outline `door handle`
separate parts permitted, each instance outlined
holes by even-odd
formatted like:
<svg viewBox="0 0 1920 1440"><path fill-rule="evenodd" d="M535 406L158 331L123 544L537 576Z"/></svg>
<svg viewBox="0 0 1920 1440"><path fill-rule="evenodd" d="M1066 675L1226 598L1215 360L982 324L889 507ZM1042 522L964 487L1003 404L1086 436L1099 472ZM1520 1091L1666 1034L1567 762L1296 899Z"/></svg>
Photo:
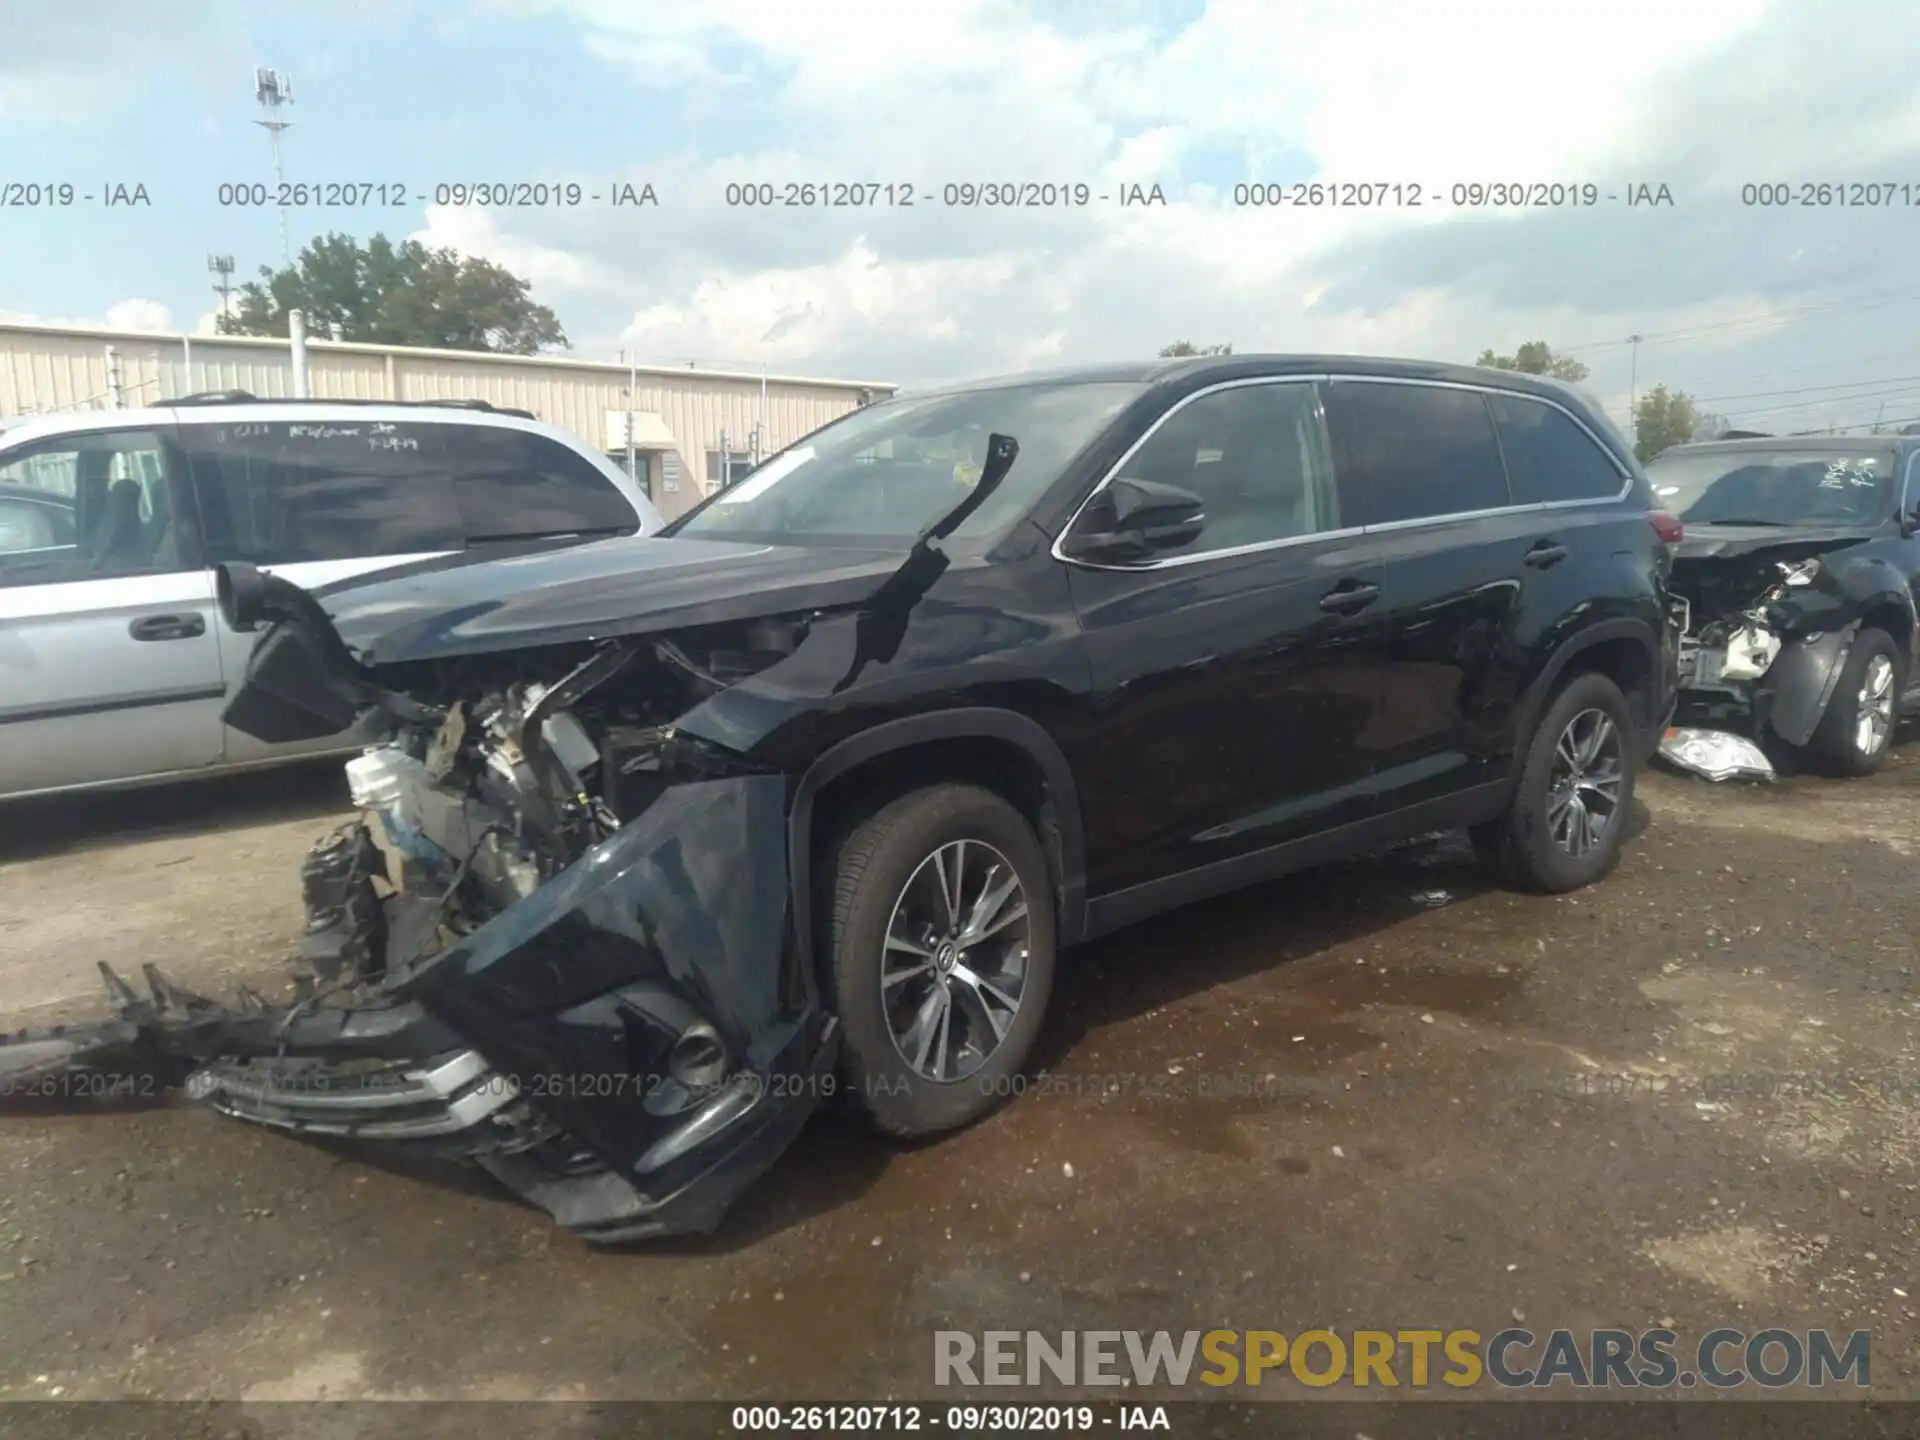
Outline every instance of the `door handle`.
<svg viewBox="0 0 1920 1440"><path fill-rule="evenodd" d="M1369 606L1378 598L1380 591L1377 585L1364 582L1343 581L1340 585L1322 597L1318 607L1327 612L1348 615L1355 614Z"/></svg>
<svg viewBox="0 0 1920 1440"><path fill-rule="evenodd" d="M1524 563L1532 568L1547 569L1567 558L1570 552L1566 546L1552 542L1540 542L1529 550L1524 557Z"/></svg>
<svg viewBox="0 0 1920 1440"><path fill-rule="evenodd" d="M206 627L204 619L200 614L164 614L143 616L135 619L129 624L129 633L134 640L146 642L165 641L198 637L205 633Z"/></svg>

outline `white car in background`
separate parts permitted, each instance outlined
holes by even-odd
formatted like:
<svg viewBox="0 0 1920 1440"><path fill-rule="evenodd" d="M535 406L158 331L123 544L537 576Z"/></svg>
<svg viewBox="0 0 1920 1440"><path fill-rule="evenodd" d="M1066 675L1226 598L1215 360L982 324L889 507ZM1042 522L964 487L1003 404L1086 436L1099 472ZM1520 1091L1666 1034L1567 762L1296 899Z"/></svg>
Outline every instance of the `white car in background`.
<svg viewBox="0 0 1920 1440"><path fill-rule="evenodd" d="M344 736L297 746L268 747L224 725L221 711L242 678L252 639L226 630L215 602L214 564L235 559L273 570L306 589L460 550L657 531L663 519L629 475L564 430L479 402L416 403L260 400L229 391L155 407L0 419L0 799L136 783L273 763L341 750Z"/></svg>

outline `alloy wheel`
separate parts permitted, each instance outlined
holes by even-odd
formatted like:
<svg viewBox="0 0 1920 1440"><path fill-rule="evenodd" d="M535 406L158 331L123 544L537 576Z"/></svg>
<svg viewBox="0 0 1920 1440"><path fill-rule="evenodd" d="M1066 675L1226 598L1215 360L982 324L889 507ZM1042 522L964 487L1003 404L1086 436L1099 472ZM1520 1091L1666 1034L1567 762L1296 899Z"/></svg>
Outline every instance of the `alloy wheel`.
<svg viewBox="0 0 1920 1440"><path fill-rule="evenodd" d="M938 1082L953 1082L971 1076L998 1050L1020 1009L1026 986L1029 938L1028 900L1012 865L996 847L974 838L943 843L916 866L897 895L887 927L880 979L882 1005L896 1049L917 1074Z"/></svg>
<svg viewBox="0 0 1920 1440"><path fill-rule="evenodd" d="M1616 820L1625 772L1620 732L1611 716L1600 708L1590 708L1577 713L1567 724L1557 742L1549 778L1548 829L1555 843L1571 857L1584 857L1598 847Z"/></svg>
<svg viewBox="0 0 1920 1440"><path fill-rule="evenodd" d="M1873 757L1884 746L1892 730L1894 705L1894 668L1891 658L1883 654L1875 654L1866 667L1856 705L1855 747L1863 757Z"/></svg>

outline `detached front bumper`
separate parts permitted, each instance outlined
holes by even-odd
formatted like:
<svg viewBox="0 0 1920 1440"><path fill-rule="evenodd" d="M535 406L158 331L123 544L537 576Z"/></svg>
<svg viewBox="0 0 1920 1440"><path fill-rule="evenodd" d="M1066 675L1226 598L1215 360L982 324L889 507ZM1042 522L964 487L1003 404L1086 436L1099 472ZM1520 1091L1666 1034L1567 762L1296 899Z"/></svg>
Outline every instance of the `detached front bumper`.
<svg viewBox="0 0 1920 1440"><path fill-rule="evenodd" d="M131 1075L180 1086L228 1116L298 1135L426 1151L475 1163L566 1227L597 1243L709 1230L790 1144L831 1085L840 1032L790 950L785 778L773 774L678 785L552 880L435 955L389 974L359 1005L318 1005L310 993L283 1007L249 996L232 1008L181 991L150 970L148 999L108 974L120 1015L100 1025L0 1039L0 1094L62 1094L61 1077Z"/></svg>

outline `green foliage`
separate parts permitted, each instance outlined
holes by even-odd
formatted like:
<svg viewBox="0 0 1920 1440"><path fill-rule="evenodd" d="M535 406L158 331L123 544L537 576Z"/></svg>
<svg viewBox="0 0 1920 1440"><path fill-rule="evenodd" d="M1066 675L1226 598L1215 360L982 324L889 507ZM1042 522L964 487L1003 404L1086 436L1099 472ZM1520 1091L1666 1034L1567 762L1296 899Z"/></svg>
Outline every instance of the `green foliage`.
<svg viewBox="0 0 1920 1440"><path fill-rule="evenodd" d="M363 247L349 235L333 233L309 242L291 266L275 271L262 266L259 280L240 286L234 311L219 318L218 331L223 334L287 336L289 310L300 309L312 337L368 343L531 355L569 342L552 310L530 300L530 284L490 261L461 255L451 248L429 249L413 239L397 245L377 234Z"/></svg>
<svg viewBox="0 0 1920 1440"><path fill-rule="evenodd" d="M1555 355L1545 341L1532 341L1521 345L1513 355L1499 356L1490 348L1481 353L1475 363L1480 366L1546 376L1568 382L1578 382L1589 377L1588 367L1577 359Z"/></svg>
<svg viewBox="0 0 1920 1440"><path fill-rule="evenodd" d="M1691 440L1699 420L1691 397L1683 392L1671 391L1662 383L1639 398L1635 416L1635 454L1645 464L1665 449Z"/></svg>
<svg viewBox="0 0 1920 1440"><path fill-rule="evenodd" d="M1203 356L1231 355L1233 351L1232 343L1214 344L1197 347L1184 339L1162 347L1157 353L1162 358L1179 358Z"/></svg>

